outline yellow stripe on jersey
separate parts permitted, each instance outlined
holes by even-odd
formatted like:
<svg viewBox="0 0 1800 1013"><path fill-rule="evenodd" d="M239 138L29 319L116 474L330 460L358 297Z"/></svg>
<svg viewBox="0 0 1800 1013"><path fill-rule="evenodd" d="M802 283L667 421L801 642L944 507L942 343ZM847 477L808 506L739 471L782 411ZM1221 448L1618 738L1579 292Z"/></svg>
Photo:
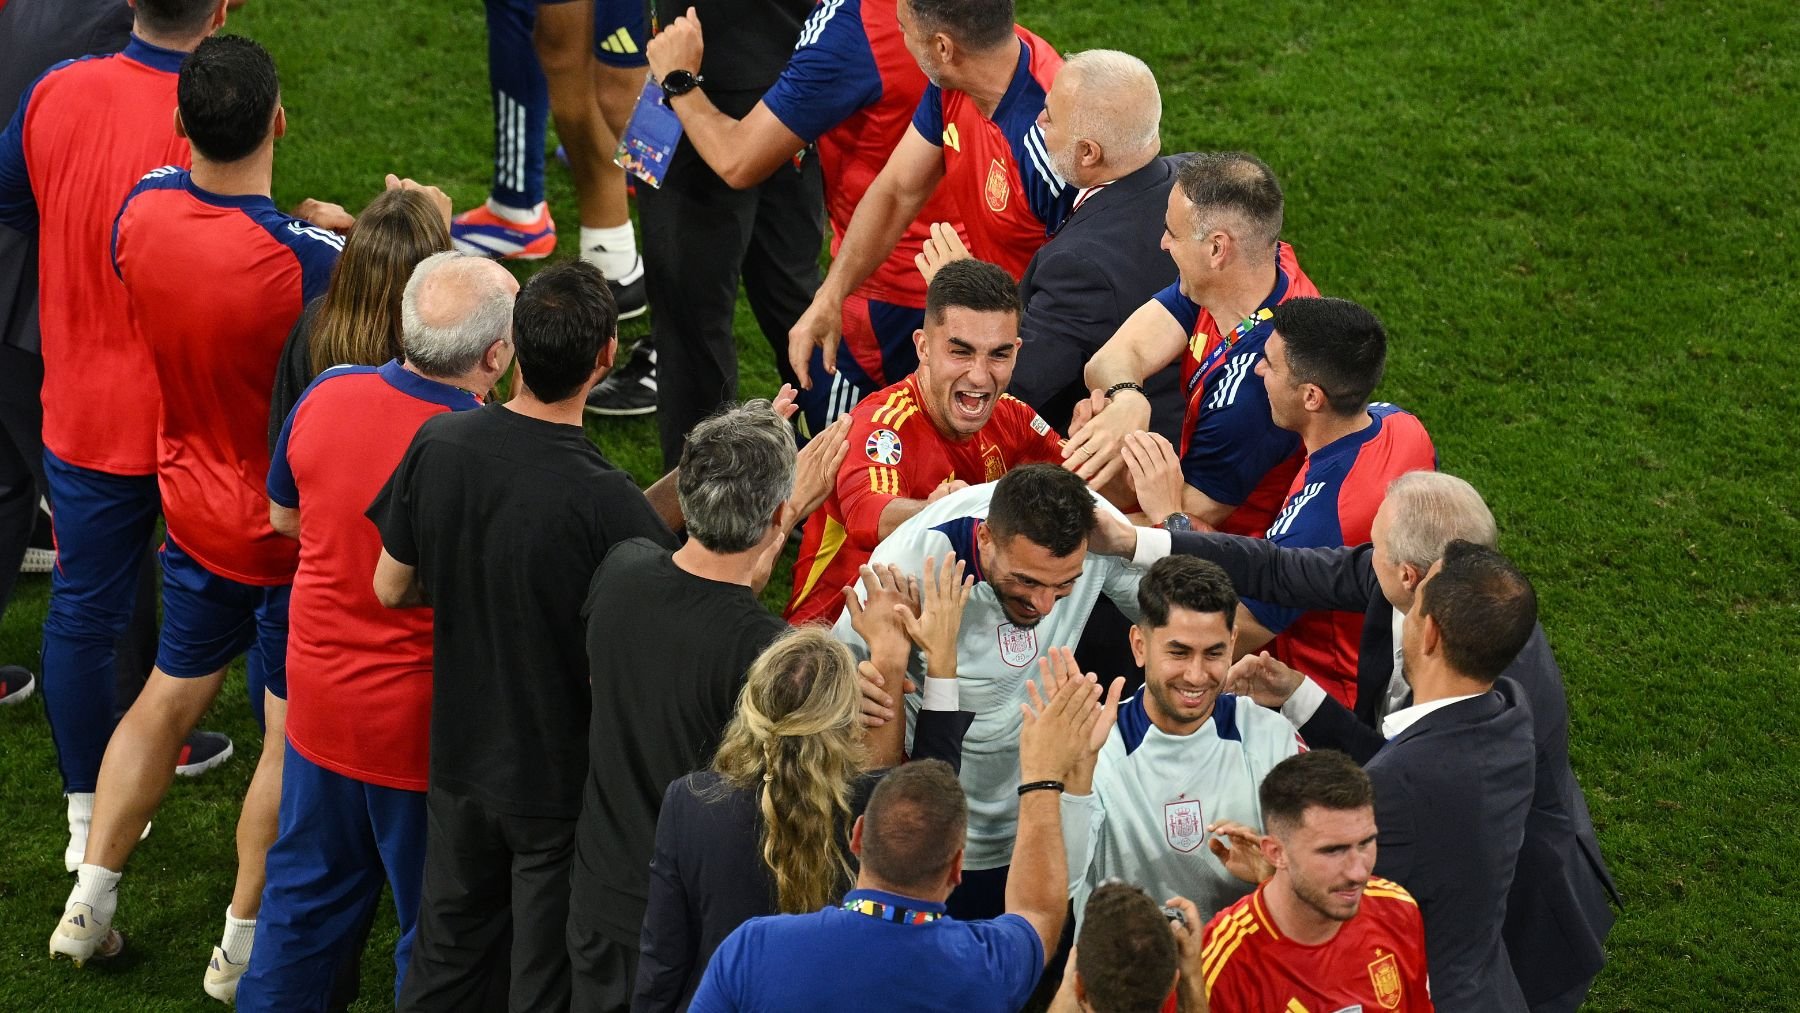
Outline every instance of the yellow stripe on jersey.
<svg viewBox="0 0 1800 1013"><path fill-rule="evenodd" d="M1416 906L1417 902L1410 894L1403 891L1397 892L1385 890L1365 889L1363 896L1368 897L1392 899Z"/></svg>
<svg viewBox="0 0 1800 1013"><path fill-rule="evenodd" d="M871 486L871 493L879 495L899 496L901 487L899 471L889 467L871 467L869 471Z"/></svg>
<svg viewBox="0 0 1800 1013"><path fill-rule="evenodd" d="M910 393L904 388L896 391L888 397L881 407L874 412L871 418L871 424L878 426L892 426L890 421L898 411L912 403Z"/></svg>
<svg viewBox="0 0 1800 1013"><path fill-rule="evenodd" d="M1233 939L1227 948L1219 953L1213 965L1209 968L1203 968L1204 984L1210 993L1219 975L1231 957L1243 942L1257 931L1253 925Z"/></svg>
<svg viewBox="0 0 1800 1013"><path fill-rule="evenodd" d="M1226 915L1212 939L1206 943L1203 949L1203 962L1208 962L1225 944L1230 936L1241 932L1243 927L1241 917L1244 913L1241 909Z"/></svg>
<svg viewBox="0 0 1800 1013"><path fill-rule="evenodd" d="M794 600L803 602L811 595L815 586L846 541L847 532L839 521L827 516L823 535L801 590Z"/></svg>
<svg viewBox="0 0 1800 1013"><path fill-rule="evenodd" d="M1230 958L1245 940L1259 931L1259 926L1253 918L1243 918L1249 912L1240 912L1230 919L1226 926L1221 927L1221 936L1229 929L1229 938L1215 938L1216 945L1209 956L1203 955L1203 977L1209 991Z"/></svg>
<svg viewBox="0 0 1800 1013"><path fill-rule="evenodd" d="M891 424L891 428L897 431L914 415L918 413L918 408L909 398L905 403L905 407L900 411Z"/></svg>
<svg viewBox="0 0 1800 1013"><path fill-rule="evenodd" d="M1310 1013L1306 1006L1300 1002L1297 998L1290 998L1284 1013Z"/></svg>

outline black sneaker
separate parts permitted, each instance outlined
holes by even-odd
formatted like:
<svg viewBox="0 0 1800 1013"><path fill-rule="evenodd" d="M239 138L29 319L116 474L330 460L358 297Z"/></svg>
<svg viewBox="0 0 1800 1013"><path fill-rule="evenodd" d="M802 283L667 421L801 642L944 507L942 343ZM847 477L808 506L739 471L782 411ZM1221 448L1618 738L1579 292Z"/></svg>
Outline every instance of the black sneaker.
<svg viewBox="0 0 1800 1013"><path fill-rule="evenodd" d="M178 755L175 774L187 777L196 777L227 761L233 754L233 743L227 736L216 732L197 730L188 735Z"/></svg>
<svg viewBox="0 0 1800 1013"><path fill-rule="evenodd" d="M9 706L24 702L34 694L36 688L34 674L19 665L0 666L0 706Z"/></svg>
<svg viewBox="0 0 1800 1013"><path fill-rule="evenodd" d="M655 413L657 404L656 352L654 348L646 344L636 348L625 364L608 375L589 395L585 407L585 411L604 416L640 416Z"/></svg>
<svg viewBox="0 0 1800 1013"><path fill-rule="evenodd" d="M621 275L624 281L615 281L608 277L607 282L617 306L620 321L629 320L642 316L648 309L645 275L642 259L638 256L630 270Z"/></svg>

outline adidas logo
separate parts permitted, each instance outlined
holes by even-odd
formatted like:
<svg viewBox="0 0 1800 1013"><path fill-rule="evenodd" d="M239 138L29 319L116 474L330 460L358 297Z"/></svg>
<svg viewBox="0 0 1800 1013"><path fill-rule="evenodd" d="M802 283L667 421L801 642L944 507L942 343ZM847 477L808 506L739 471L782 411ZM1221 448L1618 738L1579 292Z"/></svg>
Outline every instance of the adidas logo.
<svg viewBox="0 0 1800 1013"><path fill-rule="evenodd" d="M624 55L631 55L639 52L639 48L625 28L619 28L599 44L599 48L607 52Z"/></svg>
<svg viewBox="0 0 1800 1013"><path fill-rule="evenodd" d="M78 913L70 916L69 921L75 926L79 928L86 928L87 924L85 919L85 915Z"/></svg>

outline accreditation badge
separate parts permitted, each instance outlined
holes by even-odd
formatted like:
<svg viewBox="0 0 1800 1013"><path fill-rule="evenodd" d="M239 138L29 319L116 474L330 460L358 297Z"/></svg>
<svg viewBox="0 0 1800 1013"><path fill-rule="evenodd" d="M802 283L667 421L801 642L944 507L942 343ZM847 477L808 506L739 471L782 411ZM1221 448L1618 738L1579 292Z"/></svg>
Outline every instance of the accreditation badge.
<svg viewBox="0 0 1800 1013"><path fill-rule="evenodd" d="M665 103L663 90L653 76L646 75L646 81L615 152L614 162L633 176L659 189L666 174L670 161L684 133L678 115Z"/></svg>

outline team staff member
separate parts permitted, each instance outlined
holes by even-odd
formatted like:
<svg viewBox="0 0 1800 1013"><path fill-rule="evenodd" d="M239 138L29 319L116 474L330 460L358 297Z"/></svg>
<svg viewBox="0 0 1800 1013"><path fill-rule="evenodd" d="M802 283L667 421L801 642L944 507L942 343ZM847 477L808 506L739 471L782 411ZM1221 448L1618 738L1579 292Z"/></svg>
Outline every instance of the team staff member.
<svg viewBox="0 0 1800 1013"><path fill-rule="evenodd" d="M1033 257L1019 283L1023 313L1021 363L1015 378L1015 394L1038 410L1057 429L1067 432L1076 406L1089 395L1082 373L1087 361L1138 307L1168 285L1177 272L1160 245L1168 197L1181 156L1159 158L1161 99L1154 76L1140 59L1114 50L1090 50L1068 57L1048 91L1040 123L1052 167L1077 193L1072 209L1050 239ZM1178 365L1172 362L1144 382L1152 408L1151 429L1177 442L1182 412ZM945 258L968 255L953 232L939 228L926 249L923 271Z"/></svg>
<svg viewBox="0 0 1800 1013"><path fill-rule="evenodd" d="M371 579L381 549L380 534L362 513L394 470L420 424L439 413L479 408L474 391L488 391L512 362L511 310L518 283L498 264L453 253L439 253L418 264L402 298L404 362L333 368L306 389L281 431L269 474L270 517L277 530L301 542L290 605L288 742L281 799L280 835L268 852L268 883L248 972L215 950L221 987L208 991L247 1010L322 1010L346 945L356 945L384 884L391 884L400 931L395 953L396 983L404 981L416 917L425 850L428 724L431 689L432 615L424 610L385 610L374 595Z"/></svg>
<svg viewBox="0 0 1800 1013"><path fill-rule="evenodd" d="M734 1010L838 1010L845 1006L844 968L857 968L855 987L891 1010L1017 1011L1027 1000L1060 936L1065 917L1064 864L1055 791L1096 729L1111 721L1114 708L1095 706L1099 688L1086 678L1067 678L1052 692L1053 676L1046 676L1044 692L1024 707L1019 753L1025 780L1018 798L1018 874L1006 887L1004 912L991 919L965 920L946 913L945 900L960 880L967 807L954 771L940 759L906 764L887 775L852 828L849 847L861 861L855 886L838 905L814 913L755 918L736 929L714 954L690 1009L698 1013Z"/></svg>
<svg viewBox="0 0 1800 1013"><path fill-rule="evenodd" d="M829 429L796 460L792 429L764 400L728 408L696 426L685 447L676 485L689 540L676 552L640 538L621 543L604 558L589 587L585 609L592 711L589 723L589 758L569 884L568 951L573 964L573 1007L586 1013L630 1008L659 806L668 785L708 761L717 748L747 669L787 625L766 610L757 598L796 518L822 500L844 452L842 425ZM704 621L708 635L692 636L695 621Z"/></svg>
<svg viewBox="0 0 1800 1013"><path fill-rule="evenodd" d="M287 131L274 62L260 46L244 38L207 38L180 66L175 130L191 144L194 170L169 166L149 172L125 200L113 229L112 262L127 297L133 326L148 350L161 394L158 483L168 532L162 551L164 620L156 667L105 749L85 858L49 950L79 962L117 950L112 925L119 874L166 791L181 744L219 692L227 662L248 652L247 679L254 714L267 720L263 748L238 824L238 875L220 946L234 963L247 959L263 883L263 856L275 836L282 756L288 587L297 561L296 546L271 528L264 491L269 461L266 427L274 373L282 344L305 302L323 292L343 241L319 224L348 227L351 218L337 205L310 205L311 223L278 211L270 198L275 140Z"/></svg>
<svg viewBox="0 0 1800 1013"><path fill-rule="evenodd" d="M676 467L687 431L722 404L737 397L737 349L733 325L740 274L759 328L778 354L780 341L803 313L818 284L818 253L825 230L819 160L810 156L783 163L753 188L735 189L709 166L685 134L670 160L662 187L637 187L648 296L660 309L651 322L655 358L639 354L592 405L602 414L653 406L658 413L665 472ZM704 88L709 100L728 117L745 117L781 75L814 3L808 0L697 0L689 9L728 45L710 46L698 63L669 70L658 79L671 103L694 88ZM619 404L616 400L653 390L656 396L647 405ZM783 365L783 380L798 382Z"/></svg>
<svg viewBox="0 0 1800 1013"><path fill-rule="evenodd" d="M1082 911L1096 886L1114 877L1143 887L1158 897L1189 897L1205 919L1247 891L1238 869L1264 822L1257 798L1258 785L1271 768L1303 748L1289 724L1277 714L1221 691L1232 664L1238 598L1222 569L1199 559L1172 556L1158 561L1139 584L1138 601L1143 618L1130 632L1131 646L1145 671L1145 688L1122 706L1114 731L1071 772L1063 797L1065 836L1075 908ZM1212 835L1223 832L1230 845Z"/></svg>
<svg viewBox="0 0 1800 1013"><path fill-rule="evenodd" d="M156 481L158 394L150 352L131 330L127 298L110 268L109 245L120 204L145 172L163 164L189 165L188 147L171 125L180 61L226 19L223 0L148 0L136 8L123 53L57 64L25 88L0 139L0 223L38 239L40 362L6 348L7 359L20 358L19 369L1 369L8 387L35 369L43 372L41 429L14 438L21 454L35 452L55 514L56 560L42 653L45 701L67 802L69 834L64 865L73 872L85 851L102 757L115 723L117 642L132 623L142 568L160 507ZM20 538L28 538L37 513L38 495L27 491ZM9 30L29 15L32 4L18 3L5 13ZM221 759L229 755L230 741L219 735L207 751ZM87 41L71 24L61 23L62 41ZM135 685L148 667L148 658L124 680ZM23 27L9 44L35 34ZM8 431L16 407L7 397ZM154 622L153 599L141 614ZM40 392L20 390L36 406ZM17 420L25 429L37 426L36 418Z"/></svg>
<svg viewBox="0 0 1800 1013"><path fill-rule="evenodd" d="M929 80L909 127L860 201L813 302L789 335L789 363L803 374L816 346L823 350L825 368L834 369L844 301L880 266L941 184L967 233L971 252L1019 278L1033 255L1068 213L1076 194L1051 168L1038 118L1061 59L1049 44L1015 23L1012 0L897 0L897 16L906 47Z"/></svg>
<svg viewBox="0 0 1800 1013"><path fill-rule="evenodd" d="M1381 726L1389 741L1365 767L1375 790L1381 846L1377 872L1407 884L1422 908L1435 1001L1446 1011L1520 1011L1528 1006L1509 960L1502 929L1528 823L1535 780L1533 716L1518 684L1499 677L1530 638L1536 624L1536 598L1530 582L1498 551L1453 540L1423 582L1403 628L1404 664L1413 688L1412 705L1387 715Z"/></svg>
<svg viewBox="0 0 1800 1013"><path fill-rule="evenodd" d="M569 1002L567 926L569 864L587 757L588 670L580 605L592 574L613 545L638 536L672 547L674 539L643 494L589 443L582 428L584 398L610 366L616 350L616 311L601 273L583 260L540 271L519 293L512 313L519 386L510 402L427 419L369 511L384 546L374 573L376 596L388 607L434 607L427 854L413 951L398 1006L403 1010L468 1009L480 1005L494 974L510 974L509 1003L513 1011L561 1009Z"/></svg>
<svg viewBox="0 0 1800 1013"><path fill-rule="evenodd" d="M835 621L843 608L842 588L849 586L875 546L927 503L967 485L993 481L1017 464L1060 461L1060 438L1029 408L1004 393L1017 360L1019 301L1014 281L996 266L974 259L947 265L931 280L923 328L914 334L920 364L916 373L862 401L851 415L850 450L824 506L809 517L793 573L794 588L786 613L790 622Z"/></svg>
<svg viewBox="0 0 1800 1013"><path fill-rule="evenodd" d="M1318 295L1318 290L1299 268L1292 248L1280 240L1285 201L1270 167L1252 155L1234 152L1194 154L1183 163L1167 205L1163 245L1178 269L1179 280L1134 312L1089 363L1084 374L1089 388L1105 395L1091 423L1074 426L1065 457L1082 477L1102 486L1125 467L1120 446L1127 435L1151 425L1151 407L1140 386L1159 369L1180 358L1185 413L1178 446L1185 482L1181 513L1207 527L1240 534L1262 534L1274 519L1302 462L1298 437L1274 424L1260 373L1254 372L1272 328L1273 307L1290 298Z"/></svg>
<svg viewBox="0 0 1800 1013"><path fill-rule="evenodd" d="M1042 463L1015 468L997 481L944 496L904 522L870 557L873 564L893 564L909 575L922 575L927 561L953 552L978 580L965 609L958 646L961 707L978 715L965 737L961 779L969 800L968 845L963 883L950 903L958 917L990 917L1001 911L1017 815L1019 712L1032 666L1056 648L1073 648L1079 641L1098 600L1105 595L1129 617L1136 618L1139 570L1119 558L1088 554L1088 538L1100 511L1114 511L1070 471ZM838 620L835 633L864 657L868 650L846 615ZM929 659L914 656L908 673L916 686L929 674ZM908 725L915 723L920 697L906 697ZM1117 679L1111 691L1122 694L1124 679Z"/></svg>
<svg viewBox="0 0 1800 1013"><path fill-rule="evenodd" d="M1436 470L1436 451L1419 419L1394 405L1368 402L1384 371L1387 338L1375 315L1355 303L1340 299L1296 298L1274 308L1272 321L1275 328L1255 369L1264 382L1275 424L1298 435L1306 454L1304 466L1294 478L1282 510L1265 534L1271 542L1288 548L1335 547L1366 543L1389 483L1415 470ZM1349 708L1356 704L1360 618L1353 612L1306 611L1248 599L1238 653L1253 653L1268 644L1276 659L1308 673ZM1126 455L1142 502L1161 502L1147 511L1152 518L1179 509L1180 483L1176 464L1166 445L1135 435ZM1159 461L1161 482L1149 482L1136 465L1145 460ZM1161 485L1153 495L1145 488Z"/></svg>
<svg viewBox="0 0 1800 1013"><path fill-rule="evenodd" d="M1383 1009L1414 1013L1432 1013L1434 1005L1427 977L1426 938L1418 902L1398 883L1371 876L1377 860L1376 796L1368 776L1340 752L1321 751L1298 754L1273 768L1258 790L1269 833L1260 840L1259 851L1272 873L1253 893L1217 914L1205 927L1201 970L1211 1013L1262 1013L1273 1010Z"/></svg>
<svg viewBox="0 0 1800 1013"><path fill-rule="evenodd" d="M896 17L895 0L844 0L815 7L781 76L741 120L721 112L701 87L669 99L698 155L729 185L740 190L760 184L809 144L816 144L835 251L841 245L853 212L905 132L927 81L906 49ZM929 223L954 217L946 197L935 195L905 231L884 261L844 302L844 340L850 354L828 375L820 353L799 374L805 433L815 432L873 392L907 375L918 363L913 334L923 325L927 289L913 262L929 235ZM672 71L700 66L704 47L698 13L676 17L647 47L652 72L662 80Z"/></svg>

